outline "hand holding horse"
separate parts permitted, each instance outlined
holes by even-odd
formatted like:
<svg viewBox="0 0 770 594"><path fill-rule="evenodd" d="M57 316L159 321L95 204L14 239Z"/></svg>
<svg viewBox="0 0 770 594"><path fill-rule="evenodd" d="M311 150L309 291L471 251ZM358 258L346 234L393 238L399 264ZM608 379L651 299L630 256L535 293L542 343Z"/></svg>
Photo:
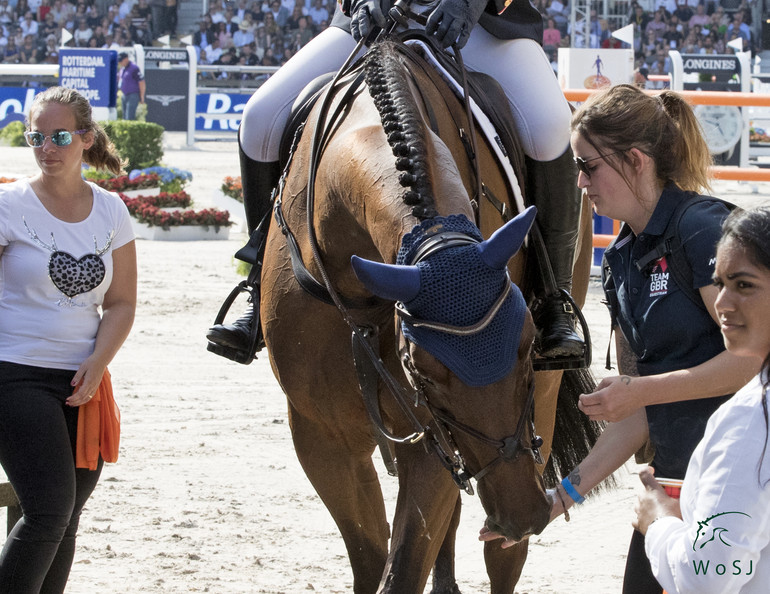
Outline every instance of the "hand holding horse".
<svg viewBox="0 0 770 594"><path fill-rule="evenodd" d="M551 509L549 523L564 514L569 522L569 516L568 511L574 503L572 499L564 496L557 493L557 488L546 489L546 495L551 502ZM486 542L502 539L501 548L506 549L518 544L519 541L509 538L489 528L485 525L479 530L479 541Z"/></svg>

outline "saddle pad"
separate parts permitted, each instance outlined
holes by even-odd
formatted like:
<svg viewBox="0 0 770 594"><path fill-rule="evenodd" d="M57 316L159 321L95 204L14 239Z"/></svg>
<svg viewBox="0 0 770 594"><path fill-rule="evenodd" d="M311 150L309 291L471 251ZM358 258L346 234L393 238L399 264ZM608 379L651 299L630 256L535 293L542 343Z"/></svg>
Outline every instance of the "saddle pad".
<svg viewBox="0 0 770 594"><path fill-rule="evenodd" d="M500 136L490 120L473 98L469 97L470 104L473 115L479 127L493 148L496 158L503 168L514 194L516 212L523 212L525 208L524 201L517 178L510 161L500 148ZM407 39L404 43L417 52L424 59L432 65L438 73L461 100L464 96L462 87L458 82L442 65L434 55L431 48L426 44L418 39Z"/></svg>

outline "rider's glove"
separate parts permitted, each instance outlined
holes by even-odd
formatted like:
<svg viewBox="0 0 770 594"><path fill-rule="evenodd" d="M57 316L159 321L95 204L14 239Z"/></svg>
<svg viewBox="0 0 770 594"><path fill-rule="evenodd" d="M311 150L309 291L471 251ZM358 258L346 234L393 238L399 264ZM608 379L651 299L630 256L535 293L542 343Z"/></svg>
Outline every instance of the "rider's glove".
<svg viewBox="0 0 770 594"><path fill-rule="evenodd" d="M385 12L389 7L391 3L387 0L353 0L351 4L350 15L351 13L351 32L355 40L357 41L368 36L375 26L384 27L386 23Z"/></svg>
<svg viewBox="0 0 770 594"><path fill-rule="evenodd" d="M446 48L455 43L459 50L466 44L472 29L478 21L487 4L487 0L442 0L429 16L425 27L426 33L434 35L441 46Z"/></svg>

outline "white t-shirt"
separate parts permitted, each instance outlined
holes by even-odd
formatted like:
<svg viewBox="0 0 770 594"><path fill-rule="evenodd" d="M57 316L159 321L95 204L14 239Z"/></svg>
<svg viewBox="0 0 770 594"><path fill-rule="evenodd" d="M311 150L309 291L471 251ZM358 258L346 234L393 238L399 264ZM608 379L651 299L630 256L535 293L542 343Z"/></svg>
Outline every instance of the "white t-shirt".
<svg viewBox="0 0 770 594"><path fill-rule="evenodd" d="M53 216L43 205L26 179L0 185L0 245L5 246L0 261L0 361L50 368L75 370L93 351L96 334L101 320L100 306L111 283L113 272L112 251L125 245L134 239L127 208L118 196L92 184L93 206L88 218L78 223L67 223Z"/></svg>
<svg viewBox="0 0 770 594"><path fill-rule="evenodd" d="M669 594L766 594L770 585L770 442L762 405L762 386L758 375L716 411L710 418L703 438L692 454L682 487L680 503L682 518L664 517L651 524L646 535L645 545L654 575Z"/></svg>

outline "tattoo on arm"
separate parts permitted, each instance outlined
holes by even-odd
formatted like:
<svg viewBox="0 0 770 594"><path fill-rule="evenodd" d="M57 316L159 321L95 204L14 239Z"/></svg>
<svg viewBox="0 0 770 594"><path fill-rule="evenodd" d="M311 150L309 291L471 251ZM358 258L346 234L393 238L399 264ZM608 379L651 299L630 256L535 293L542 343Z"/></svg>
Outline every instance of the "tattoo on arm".
<svg viewBox="0 0 770 594"><path fill-rule="evenodd" d="M624 375L620 377L620 381L625 384L628 385L631 383L631 377L627 376L628 375Z"/></svg>
<svg viewBox="0 0 770 594"><path fill-rule="evenodd" d="M579 465L572 470L568 476L569 481L574 486L580 486L581 481Z"/></svg>

